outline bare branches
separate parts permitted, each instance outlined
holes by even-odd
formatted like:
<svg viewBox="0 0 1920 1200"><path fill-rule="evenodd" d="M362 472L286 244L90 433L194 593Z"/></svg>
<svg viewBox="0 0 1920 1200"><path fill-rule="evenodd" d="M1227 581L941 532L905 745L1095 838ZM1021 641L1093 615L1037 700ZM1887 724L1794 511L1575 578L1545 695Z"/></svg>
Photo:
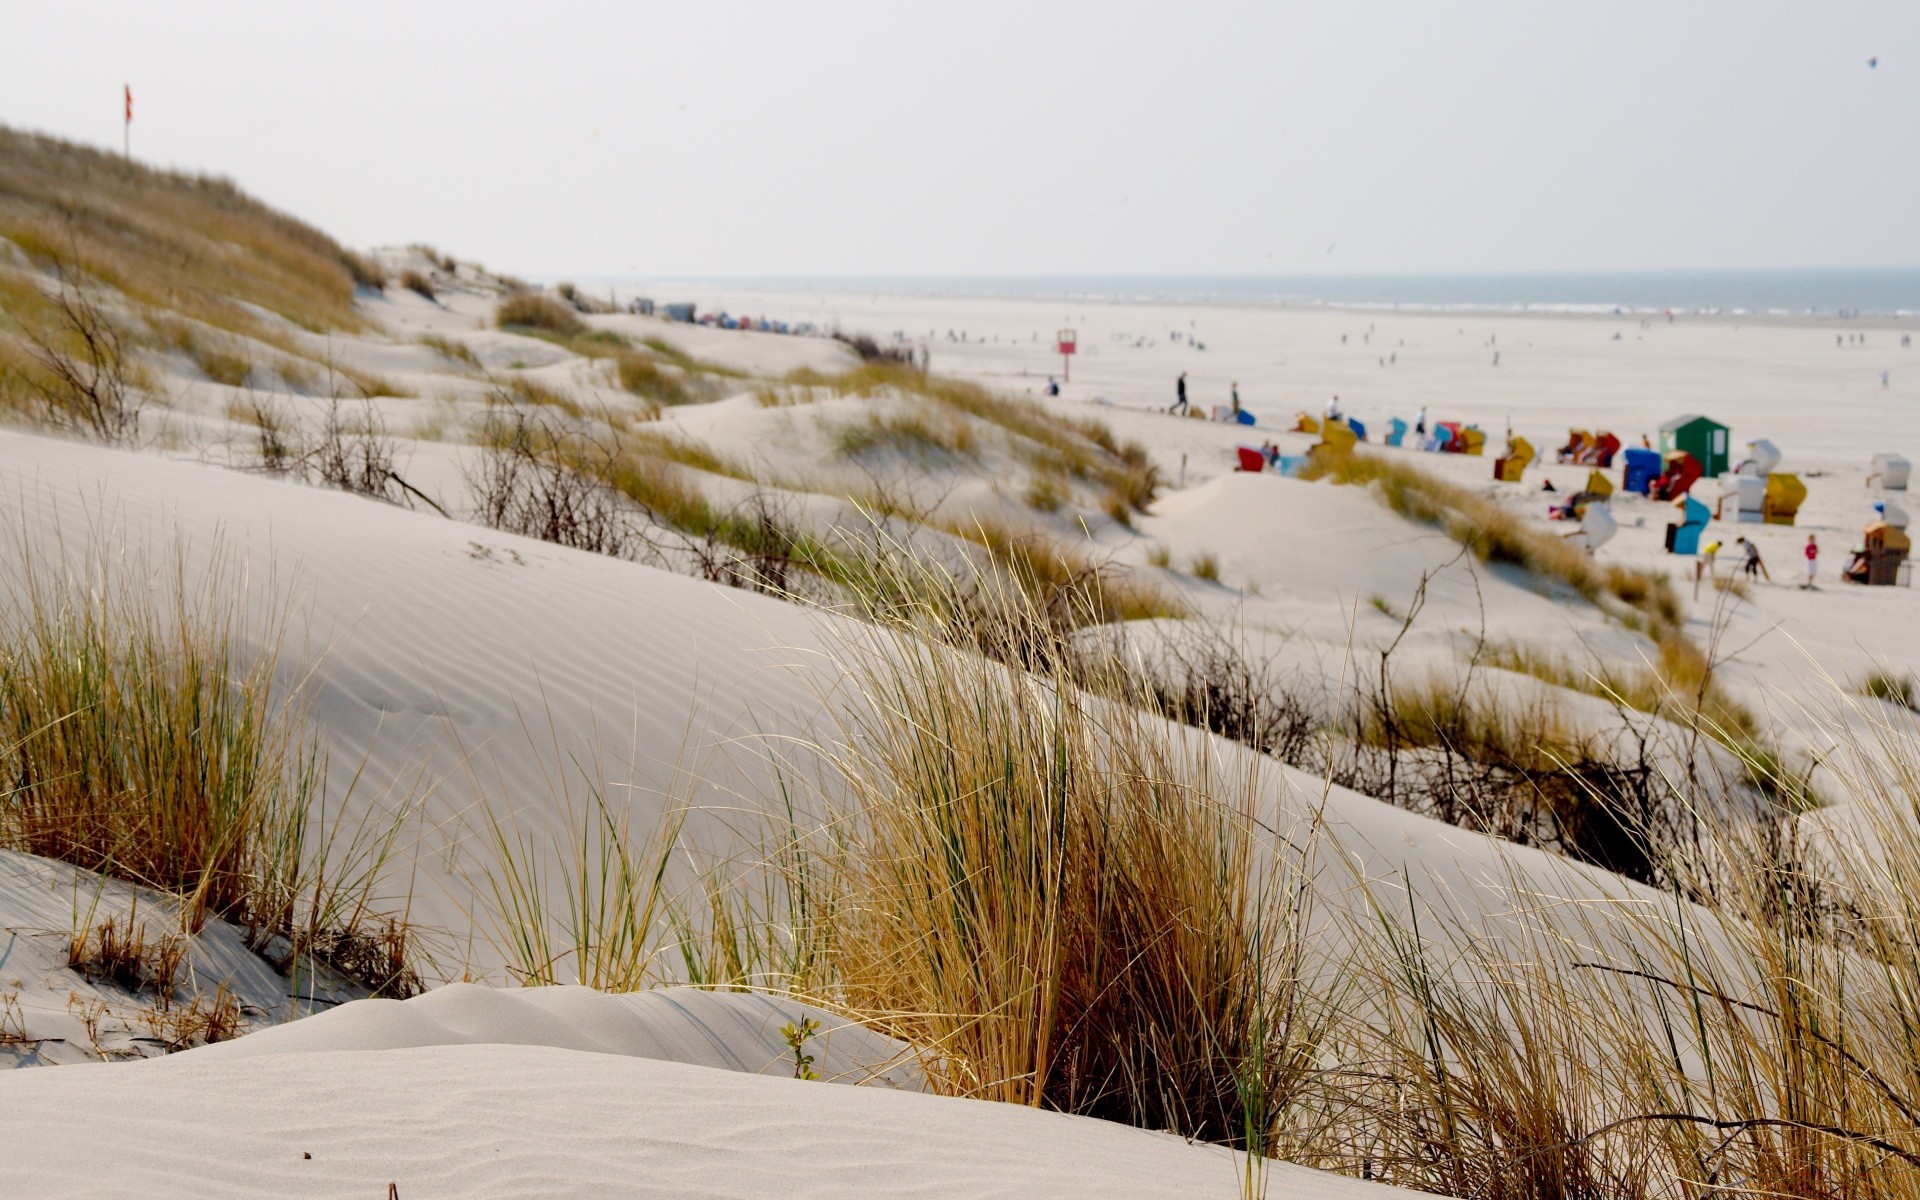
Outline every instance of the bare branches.
<svg viewBox="0 0 1920 1200"><path fill-rule="evenodd" d="M132 360L126 335L60 259L55 261L59 284L56 295L47 298L54 318L49 326L20 322L20 335L37 370L18 371L18 381L32 401L40 419L59 429L116 444L129 440L136 434L142 399L130 379Z"/></svg>
<svg viewBox="0 0 1920 1200"><path fill-rule="evenodd" d="M611 452L580 431L525 411L496 411L489 416L485 432L486 447L477 464L467 470L466 481L480 521L493 528L592 552L630 559L644 542L616 491L583 468L592 457L604 458Z"/></svg>

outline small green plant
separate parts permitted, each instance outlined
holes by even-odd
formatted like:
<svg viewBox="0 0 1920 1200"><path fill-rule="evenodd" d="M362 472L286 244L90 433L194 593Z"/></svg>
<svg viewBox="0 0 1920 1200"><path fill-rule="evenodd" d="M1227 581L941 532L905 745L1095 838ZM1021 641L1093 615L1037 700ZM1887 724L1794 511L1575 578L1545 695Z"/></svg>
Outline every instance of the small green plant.
<svg viewBox="0 0 1920 1200"><path fill-rule="evenodd" d="M804 1044L818 1033L819 1025L815 1019L808 1017L795 1022L791 1021L782 1026L783 1037L793 1056L794 1064L793 1079L811 1081L821 1078L814 1068L815 1056L804 1052Z"/></svg>
<svg viewBox="0 0 1920 1200"><path fill-rule="evenodd" d="M1369 595L1368 600L1369 605L1381 613L1397 621L1405 619L1383 595L1376 593Z"/></svg>
<svg viewBox="0 0 1920 1200"><path fill-rule="evenodd" d="M1210 552L1196 556L1190 563L1190 573L1197 578L1216 583L1220 580L1220 565L1216 556Z"/></svg>

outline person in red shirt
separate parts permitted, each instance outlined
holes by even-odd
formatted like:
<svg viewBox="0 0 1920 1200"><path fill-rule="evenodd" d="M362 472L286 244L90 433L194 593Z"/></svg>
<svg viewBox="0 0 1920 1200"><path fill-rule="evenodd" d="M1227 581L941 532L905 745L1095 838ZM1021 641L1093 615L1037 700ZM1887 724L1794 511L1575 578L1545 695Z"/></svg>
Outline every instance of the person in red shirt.
<svg viewBox="0 0 1920 1200"><path fill-rule="evenodd" d="M1818 561L1819 551L1815 535L1809 534L1804 550L1807 572L1807 577L1803 588L1810 589L1814 588L1817 579Z"/></svg>

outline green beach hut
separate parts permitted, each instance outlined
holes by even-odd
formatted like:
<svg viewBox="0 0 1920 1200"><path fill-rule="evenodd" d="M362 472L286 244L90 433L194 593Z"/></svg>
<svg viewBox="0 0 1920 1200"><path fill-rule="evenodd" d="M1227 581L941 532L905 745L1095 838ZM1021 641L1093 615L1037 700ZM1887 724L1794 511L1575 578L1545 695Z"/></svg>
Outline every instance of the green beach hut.
<svg viewBox="0 0 1920 1200"><path fill-rule="evenodd" d="M1660 449L1663 455L1675 451L1683 451L1693 456L1703 467L1705 476L1711 478L1725 473L1729 468L1729 448L1728 427L1703 416L1688 413L1660 425Z"/></svg>

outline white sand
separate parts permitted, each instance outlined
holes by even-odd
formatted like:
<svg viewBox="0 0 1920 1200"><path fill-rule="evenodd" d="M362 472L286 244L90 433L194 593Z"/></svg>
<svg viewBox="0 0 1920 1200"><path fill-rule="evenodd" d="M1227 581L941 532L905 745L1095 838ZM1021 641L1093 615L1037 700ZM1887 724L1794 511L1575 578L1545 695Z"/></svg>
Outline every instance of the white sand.
<svg viewBox="0 0 1920 1200"><path fill-rule="evenodd" d="M770 1197L1174 1197L1238 1195L1240 1161L1232 1152L1104 1122L1000 1104L770 1078L654 1060L523 1045L458 1045L399 1050L288 1054L236 1061L192 1053L148 1064L11 1073L0 1088L0 1121L8 1143L0 1161L0 1195L55 1198L383 1197L392 1182L403 1200L439 1198ZM1268 1196L1360 1200L1410 1193L1272 1163Z"/></svg>
<svg viewBox="0 0 1920 1200"><path fill-rule="evenodd" d="M504 978L483 910L486 813L540 845L574 837L593 785L641 831L677 798L693 802L692 842L722 854L752 845L773 786L773 750L834 736L830 706L852 704L837 667L849 626L758 595L218 465L244 459L222 411L235 391L182 376L165 448L132 454L0 430L0 516L39 560L125 554L134 578L175 551L201 565L217 545L240 570L251 611L293 618L282 667L289 680L315 673L315 724L340 778L365 763L351 812L382 813L412 795L424 813L407 857L416 921L443 929L441 975ZM1140 1131L998 1106L782 1080L786 1006L758 999L488 993L463 986L403 1004L369 1002L161 1063L7 1073L0 1080L0 1195L377 1195L394 1179L403 1195L808 1194L835 1195L1229 1194L1233 1156ZM1055 360L1026 336L1075 323L1086 352L1059 406L1147 443L1173 486L1134 530L1057 514L1051 528L1143 570L1157 547L1172 557L1167 586L1334 687L1399 627L1372 602L1402 609L1428 574L1429 608L1404 649L1412 663L1449 664L1480 635L1531 641L1627 662L1651 653L1646 640L1521 578L1461 561L1455 545L1354 490L1231 473L1233 444L1272 436L1297 453L1312 439L1275 430L1332 391L1371 422L1429 400L1434 418L1478 419L1497 438L1507 414L1545 450L1574 422L1632 435L1679 411L1703 411L1778 442L1812 489L1799 529L1753 528L1781 580L1808 528L1829 544L1829 572L1863 517L1865 459L1880 448L1920 451L1915 380L1900 368L1882 393L1876 365L1898 338L1873 326L1868 349L1834 349L1831 328L1767 322L1447 317L1266 310L891 299L764 297L730 307L875 331L964 328L1002 342L934 345L934 368L1035 392ZM1407 877L1421 897L1500 937L1515 880L1572 902L1639 893L1601 874L1426 820L1260 759L1251 763L1270 820L1294 833L1320 808L1352 857L1318 853L1325 879ZM411 433L406 476L458 514L466 450L429 436L477 409L485 381L407 339L427 330L462 339L495 371L521 370L597 403L630 403L595 365L534 340L479 328L492 300L477 290L436 305L403 293L367 306L393 333L340 341L342 358L405 383L421 398L378 402L395 432ZM1794 591L1777 581L1730 615L1733 683L1814 741L1820 722L1782 702L1819 693L1807 662L1843 678L1874 661L1920 666L1920 616L1910 589ZM0 928L34 947L0 959L0 987L28 1000L29 1040L72 1034L60 940L71 921L71 872L0 858ZM686 431L770 476L830 469L830 426L879 401L831 401L797 410L760 408L746 380L731 400L668 412L659 428ZM756 373L842 366L846 351L825 341L683 329L623 316L599 320ZM899 479L985 516L1014 511L1002 455ZM864 1031L831 1025L830 1076L914 1085L892 1045ZM1250 431L1157 414L1182 367L1205 404L1234 379L1264 427ZM1666 509L1629 498L1616 506L1625 528L1601 559L1691 569L1658 551ZM1492 481L1487 459L1423 457L1422 464L1539 513L1542 498ZM278 983L213 929L207 968L252 980L263 1014ZM1277 1167L1274 1195L1359 1196L1365 1186ZM1220 561L1218 585L1183 572L1202 554ZM1196 330L1206 352L1168 345L1172 328ZM1559 467L1547 473L1564 489L1586 471ZM1356 902L1336 889L1324 912ZM1230 766L1248 752L1217 744Z"/></svg>

